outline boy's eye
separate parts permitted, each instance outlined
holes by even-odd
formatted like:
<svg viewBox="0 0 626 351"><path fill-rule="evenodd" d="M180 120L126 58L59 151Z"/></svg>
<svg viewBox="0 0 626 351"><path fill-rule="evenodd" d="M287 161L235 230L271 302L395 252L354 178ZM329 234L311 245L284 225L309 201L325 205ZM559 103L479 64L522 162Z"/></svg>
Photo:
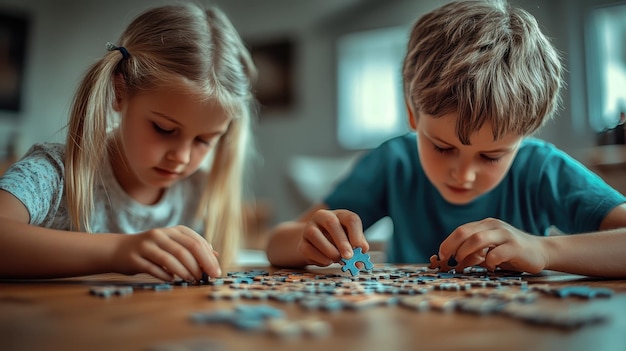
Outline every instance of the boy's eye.
<svg viewBox="0 0 626 351"><path fill-rule="evenodd" d="M163 128L158 125L159 124L153 123L153 128L154 126L155 131L161 134L168 135L173 133L174 131L175 130L165 129Z"/></svg>
<svg viewBox="0 0 626 351"><path fill-rule="evenodd" d="M502 158L500 157L491 157L487 155L483 154L481 154L481 158L486 161L491 163L495 163L499 161Z"/></svg>
<svg viewBox="0 0 626 351"><path fill-rule="evenodd" d="M433 144L434 149L438 152L444 154L451 152L454 149L452 148L444 148L440 147L435 144Z"/></svg>

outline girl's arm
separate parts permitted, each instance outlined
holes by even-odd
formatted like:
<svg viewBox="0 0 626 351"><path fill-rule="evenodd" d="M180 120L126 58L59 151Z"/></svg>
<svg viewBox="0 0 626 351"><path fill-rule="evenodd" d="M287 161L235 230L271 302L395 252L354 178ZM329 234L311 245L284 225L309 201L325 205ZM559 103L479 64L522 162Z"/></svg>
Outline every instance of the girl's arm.
<svg viewBox="0 0 626 351"><path fill-rule="evenodd" d="M147 273L165 281L170 281L179 278L189 281L200 280L204 272L211 276L220 276L221 272L216 255L211 246L202 236L185 226L151 229L141 233L131 235L103 233L95 234L57 230L30 225L28 212L24 205L10 193L0 190L0 278L42 278L65 277L113 272L127 274Z"/></svg>
<svg viewBox="0 0 626 351"><path fill-rule="evenodd" d="M44 228L28 224L29 216L27 209L20 201L8 192L0 190L0 277L49 277L72 276L109 272L113 269L107 265L110 256L118 236L104 235L91 235L84 233L62 231Z"/></svg>

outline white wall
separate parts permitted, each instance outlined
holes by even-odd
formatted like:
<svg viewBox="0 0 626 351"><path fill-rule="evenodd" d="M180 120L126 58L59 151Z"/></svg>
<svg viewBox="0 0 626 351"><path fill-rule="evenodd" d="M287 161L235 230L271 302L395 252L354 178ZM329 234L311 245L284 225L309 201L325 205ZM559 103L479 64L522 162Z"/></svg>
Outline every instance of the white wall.
<svg viewBox="0 0 626 351"><path fill-rule="evenodd" d="M275 210L274 222L294 218L309 205L287 178L288 161L295 155L322 156L348 156L354 153L342 149L336 140L334 42L338 35L354 30L411 23L420 15L448 1L436 0L216 0L226 12L245 39L256 40L288 36L296 41L295 86L296 102L289 110L269 113L260 117L255 129L258 147L263 160L255 166L253 181L254 195L270 202ZM82 74L91 63L102 55L106 41L115 41L131 18L143 9L166 1L134 0L56 0L0 0L0 8L13 8L29 12L32 19L24 92L24 108L18 115L0 111L0 141L6 141L11 130L20 133L18 152L23 153L32 143L49 140L63 141L65 134L62 128L65 124L72 95ZM582 149L593 144L593 136L586 122L582 18L590 5L612 2L610 0L511 0L534 14L562 52L568 69L563 110L539 135L578 157L584 157Z"/></svg>

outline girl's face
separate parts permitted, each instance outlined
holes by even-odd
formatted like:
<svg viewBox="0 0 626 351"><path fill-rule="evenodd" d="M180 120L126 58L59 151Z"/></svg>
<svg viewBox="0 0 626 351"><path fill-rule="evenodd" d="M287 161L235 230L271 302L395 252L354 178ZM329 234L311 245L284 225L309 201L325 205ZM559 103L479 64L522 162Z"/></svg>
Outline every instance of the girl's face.
<svg viewBox="0 0 626 351"><path fill-rule="evenodd" d="M522 137L518 135L508 134L497 141L493 140L492 129L490 123L485 123L482 128L470 136L470 145L463 145L456 135L455 126L458 116L455 112L435 119L432 115L420 114L416 123L413 118L411 124L417 133L418 151L421 163L427 177L445 199L450 203L460 205L469 203L481 195L486 193L496 187L505 176L513 161L521 141Z"/></svg>
<svg viewBox="0 0 626 351"><path fill-rule="evenodd" d="M148 204L158 201L164 189L192 174L199 168L209 152L226 132L231 120L223 109L209 101L202 100L184 88L154 90L129 97L118 98L116 108L121 114L122 121L118 136L121 140L121 160L114 153L112 165L118 182L130 196L140 202Z"/></svg>

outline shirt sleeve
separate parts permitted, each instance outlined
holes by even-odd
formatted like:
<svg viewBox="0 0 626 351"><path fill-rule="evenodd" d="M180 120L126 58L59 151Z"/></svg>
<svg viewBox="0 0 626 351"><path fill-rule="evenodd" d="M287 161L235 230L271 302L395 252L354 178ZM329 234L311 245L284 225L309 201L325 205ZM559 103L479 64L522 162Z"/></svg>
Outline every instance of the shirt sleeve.
<svg viewBox="0 0 626 351"><path fill-rule="evenodd" d="M558 149L554 148L549 151L541 165L538 193L538 200L542 202L535 205L539 208L543 208L550 217L550 222L566 233L580 233L598 230L602 221L612 209L626 201L625 197L618 191L610 186L599 176L579 162Z"/></svg>
<svg viewBox="0 0 626 351"><path fill-rule="evenodd" d="M54 216L60 205L63 197L64 181L63 146L59 144L36 144L18 161L11 166L0 179L0 188L10 193L22 202L28 211L30 217L29 224L41 226L48 226L52 223Z"/></svg>

